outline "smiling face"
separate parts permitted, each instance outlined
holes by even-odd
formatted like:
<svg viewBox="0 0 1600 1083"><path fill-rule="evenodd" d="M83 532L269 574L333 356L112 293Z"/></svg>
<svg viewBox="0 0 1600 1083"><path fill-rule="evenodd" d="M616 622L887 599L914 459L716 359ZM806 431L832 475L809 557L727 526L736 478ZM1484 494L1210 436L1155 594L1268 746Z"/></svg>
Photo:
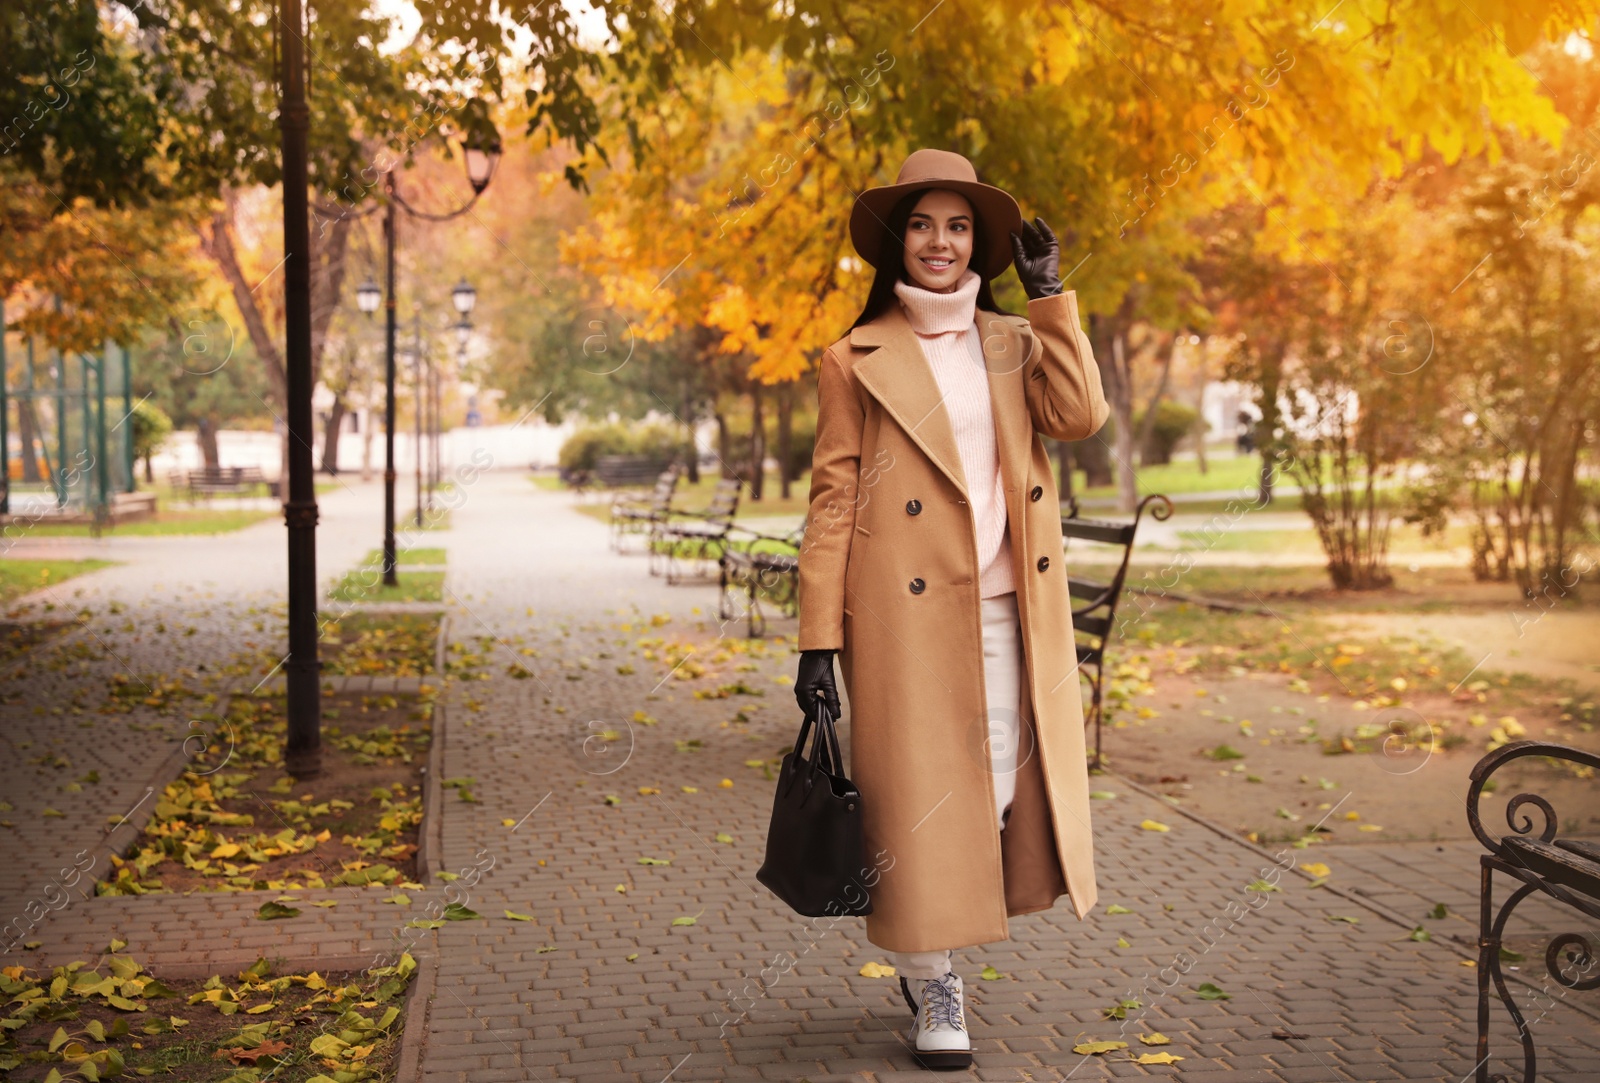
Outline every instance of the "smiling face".
<svg viewBox="0 0 1600 1083"><path fill-rule="evenodd" d="M969 265L973 249L974 212L968 200L957 192L941 189L933 189L923 194L913 207L904 236L904 265L912 282L930 291L951 292Z"/></svg>

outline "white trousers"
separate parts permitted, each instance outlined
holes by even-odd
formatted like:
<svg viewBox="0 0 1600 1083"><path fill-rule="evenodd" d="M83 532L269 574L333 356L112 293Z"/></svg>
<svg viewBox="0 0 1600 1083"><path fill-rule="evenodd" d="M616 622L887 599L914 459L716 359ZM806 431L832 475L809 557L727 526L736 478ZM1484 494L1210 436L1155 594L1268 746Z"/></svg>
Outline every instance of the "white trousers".
<svg viewBox="0 0 1600 1083"><path fill-rule="evenodd" d="M1020 700L1024 662L1016 595L1010 592L980 601L987 722L986 746L992 772L997 832L1002 830L1013 800L1021 739ZM909 979L934 980L951 971L951 950L890 954L898 975Z"/></svg>

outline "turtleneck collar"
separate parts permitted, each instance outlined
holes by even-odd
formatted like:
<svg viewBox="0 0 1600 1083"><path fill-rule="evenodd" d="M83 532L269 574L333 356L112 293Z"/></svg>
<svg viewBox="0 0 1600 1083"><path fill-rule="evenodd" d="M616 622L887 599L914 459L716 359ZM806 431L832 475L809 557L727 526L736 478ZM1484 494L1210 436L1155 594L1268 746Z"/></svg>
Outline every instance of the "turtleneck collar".
<svg viewBox="0 0 1600 1083"><path fill-rule="evenodd" d="M954 290L948 293L935 292L909 282L897 280L893 287L915 332L921 335L932 335L955 331L963 331L974 323L977 293L982 279L969 267L963 273Z"/></svg>

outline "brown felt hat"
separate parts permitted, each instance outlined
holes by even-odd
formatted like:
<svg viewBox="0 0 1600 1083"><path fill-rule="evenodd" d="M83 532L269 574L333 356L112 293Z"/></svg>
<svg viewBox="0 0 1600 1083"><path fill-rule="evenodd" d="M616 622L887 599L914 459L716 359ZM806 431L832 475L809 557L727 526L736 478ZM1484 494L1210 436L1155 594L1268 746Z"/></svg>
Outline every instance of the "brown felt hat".
<svg viewBox="0 0 1600 1083"><path fill-rule="evenodd" d="M995 278L1006 270L1013 260L1011 233L1022 231L1022 216L1017 202L1004 190L978 181L972 163L960 153L935 149L920 149L910 154L903 163L894 184L867 189L856 197L849 223L851 239L858 254L868 263L877 268L888 229L887 220L896 202L909 192L935 188L953 190L968 199L983 227L987 252L974 252L969 266L985 278Z"/></svg>

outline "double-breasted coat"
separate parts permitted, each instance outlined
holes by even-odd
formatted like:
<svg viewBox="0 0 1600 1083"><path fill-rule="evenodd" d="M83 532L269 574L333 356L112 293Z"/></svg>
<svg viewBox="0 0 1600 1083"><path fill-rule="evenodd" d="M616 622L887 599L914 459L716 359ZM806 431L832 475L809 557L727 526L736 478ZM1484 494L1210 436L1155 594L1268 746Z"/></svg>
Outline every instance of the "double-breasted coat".
<svg viewBox="0 0 1600 1083"><path fill-rule="evenodd" d="M849 707L850 775L861 791L873 910L866 920L867 939L887 951L931 951L1008 939L1008 917L1050 908L1064 892L1081 920L1097 901L1083 718L1056 486L1041 435L1068 441L1098 432L1109 412L1088 338L1081 330L1073 291L1028 301L1026 317L975 311L992 402L1025 661L1020 711L1023 737L1012 807L1003 832L997 830L989 755L975 526L953 431L919 340L898 302L829 347L820 360L818 417L807 525L799 557L799 648L837 650Z"/></svg>

